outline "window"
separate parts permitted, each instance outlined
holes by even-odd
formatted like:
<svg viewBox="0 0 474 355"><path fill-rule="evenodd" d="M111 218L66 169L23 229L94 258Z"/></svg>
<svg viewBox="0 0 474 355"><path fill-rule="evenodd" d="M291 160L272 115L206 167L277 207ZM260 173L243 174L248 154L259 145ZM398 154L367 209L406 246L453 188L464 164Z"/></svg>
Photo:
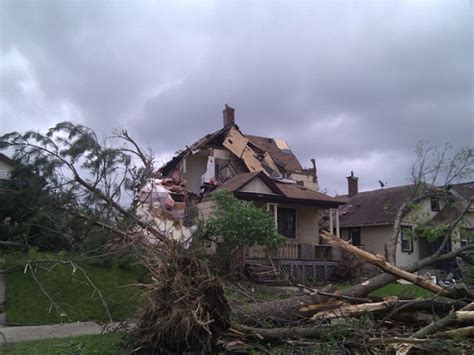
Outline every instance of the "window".
<svg viewBox="0 0 474 355"><path fill-rule="evenodd" d="M437 212L440 211L440 206L439 199L434 197L432 197L431 200L431 211Z"/></svg>
<svg viewBox="0 0 474 355"><path fill-rule="evenodd" d="M460 230L461 234L460 246L463 247L468 245L473 244L474 240L474 228L463 228Z"/></svg>
<svg viewBox="0 0 474 355"><path fill-rule="evenodd" d="M361 246L361 232L360 228L351 228L349 231L349 237L351 241L352 245L357 246Z"/></svg>
<svg viewBox="0 0 474 355"><path fill-rule="evenodd" d="M401 244L402 252L413 252L413 232L411 227L406 226L402 226L401 229Z"/></svg>
<svg viewBox="0 0 474 355"><path fill-rule="evenodd" d="M296 210L291 208L284 208L278 207L277 212L277 220L278 232L288 238L296 238Z"/></svg>
<svg viewBox="0 0 474 355"><path fill-rule="evenodd" d="M0 170L0 179L9 179L10 176L10 172L7 170Z"/></svg>

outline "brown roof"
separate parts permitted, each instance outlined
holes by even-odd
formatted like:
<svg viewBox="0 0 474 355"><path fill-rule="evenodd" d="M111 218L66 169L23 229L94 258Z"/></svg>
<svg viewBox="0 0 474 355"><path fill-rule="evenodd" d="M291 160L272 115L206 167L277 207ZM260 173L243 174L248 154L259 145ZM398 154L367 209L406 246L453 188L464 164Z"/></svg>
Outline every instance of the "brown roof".
<svg viewBox="0 0 474 355"><path fill-rule="evenodd" d="M281 150L276 144L273 138L249 135L245 135L250 141L260 149L268 152L273 160L279 165L286 169L286 170L297 171L303 170L303 168L294 154L289 149Z"/></svg>
<svg viewBox="0 0 474 355"><path fill-rule="evenodd" d="M4 154L2 153L0 153L0 161L2 161L10 165L13 165L14 164L13 160Z"/></svg>
<svg viewBox="0 0 474 355"><path fill-rule="evenodd" d="M228 191L233 192L238 190L253 179L255 177L261 173L259 172L252 172L250 173L245 173L239 174L233 177L227 181L218 188L223 189L224 189Z"/></svg>
<svg viewBox="0 0 474 355"><path fill-rule="evenodd" d="M346 201L341 199L332 197L314 190L310 189L298 184L294 184L280 183L276 182L275 184L283 193L287 198L301 200L306 200L326 202L332 202L342 204Z"/></svg>
<svg viewBox="0 0 474 355"><path fill-rule="evenodd" d="M348 198L347 202L344 206L340 207L340 223L341 227L381 224L393 224L397 212L402 203L408 200L412 192L413 185L406 185L397 187L361 192L352 197Z"/></svg>
<svg viewBox="0 0 474 355"><path fill-rule="evenodd" d="M468 201L474 198L474 182L465 182L467 183L463 183L451 185L451 188L454 190L465 199Z"/></svg>
<svg viewBox="0 0 474 355"><path fill-rule="evenodd" d="M344 203L344 201L307 188L297 184L291 184L278 182L270 178L262 172L245 173L237 175L220 186L219 188L227 190L232 192L236 192L256 177L260 178L277 196L275 198L289 202L310 202L316 204L328 204L333 205L336 207Z"/></svg>

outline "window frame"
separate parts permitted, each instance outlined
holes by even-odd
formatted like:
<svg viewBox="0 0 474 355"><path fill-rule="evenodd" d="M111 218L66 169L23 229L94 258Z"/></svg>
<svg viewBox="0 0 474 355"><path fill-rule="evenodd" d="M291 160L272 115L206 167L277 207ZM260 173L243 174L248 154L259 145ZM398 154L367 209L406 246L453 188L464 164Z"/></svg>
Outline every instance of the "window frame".
<svg viewBox="0 0 474 355"><path fill-rule="evenodd" d="M440 203L439 198L433 197L430 198L431 211L435 212L439 212L440 210Z"/></svg>
<svg viewBox="0 0 474 355"><path fill-rule="evenodd" d="M361 228L359 227L349 228L349 239L352 245L358 247L363 245L362 242ZM352 233L354 232L359 232L359 244L354 244L353 242Z"/></svg>
<svg viewBox="0 0 474 355"><path fill-rule="evenodd" d="M400 231L400 241L401 251L405 253L411 253L414 251L413 228L410 226L401 226ZM403 231L409 231L411 234L411 236L406 236ZM408 243L408 249L406 246L404 243Z"/></svg>
<svg viewBox="0 0 474 355"><path fill-rule="evenodd" d="M279 233L289 239L296 239L297 237L297 212L296 208L277 206L276 210L277 212L276 220L278 233ZM293 230L294 234L292 235L285 234L284 231L280 231L280 218L285 215L285 211L287 212L291 211L293 215Z"/></svg>

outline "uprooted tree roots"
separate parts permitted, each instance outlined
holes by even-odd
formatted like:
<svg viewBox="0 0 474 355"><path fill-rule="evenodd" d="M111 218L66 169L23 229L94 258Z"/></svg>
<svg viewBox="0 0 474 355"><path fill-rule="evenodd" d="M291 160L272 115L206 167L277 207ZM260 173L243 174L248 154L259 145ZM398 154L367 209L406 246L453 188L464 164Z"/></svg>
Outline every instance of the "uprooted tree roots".
<svg viewBox="0 0 474 355"><path fill-rule="evenodd" d="M153 261L148 261L147 265L151 273L152 281L148 286L148 301L138 321L136 333L137 339L143 349L148 352L167 353L199 352L204 353L213 352L217 339L228 331L230 319L230 307L224 295L222 283L217 277L210 275L205 267L192 254L185 252L178 254L168 255L163 258L157 258Z"/></svg>

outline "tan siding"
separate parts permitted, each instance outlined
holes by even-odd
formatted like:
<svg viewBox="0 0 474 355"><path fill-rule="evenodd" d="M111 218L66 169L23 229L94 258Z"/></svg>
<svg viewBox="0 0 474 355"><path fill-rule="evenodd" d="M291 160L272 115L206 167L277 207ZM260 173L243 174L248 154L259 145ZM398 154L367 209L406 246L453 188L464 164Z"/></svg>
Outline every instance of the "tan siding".
<svg viewBox="0 0 474 355"><path fill-rule="evenodd" d="M205 201L196 205L196 207L198 210L199 214L199 218L205 220L208 218L211 213L212 209L212 206L213 202L211 201Z"/></svg>
<svg viewBox="0 0 474 355"><path fill-rule="evenodd" d="M320 216L319 210L314 208L309 208L303 207L301 208L297 208L296 215L296 230L297 236L296 240L299 242L311 244L319 244L319 228L318 224Z"/></svg>

